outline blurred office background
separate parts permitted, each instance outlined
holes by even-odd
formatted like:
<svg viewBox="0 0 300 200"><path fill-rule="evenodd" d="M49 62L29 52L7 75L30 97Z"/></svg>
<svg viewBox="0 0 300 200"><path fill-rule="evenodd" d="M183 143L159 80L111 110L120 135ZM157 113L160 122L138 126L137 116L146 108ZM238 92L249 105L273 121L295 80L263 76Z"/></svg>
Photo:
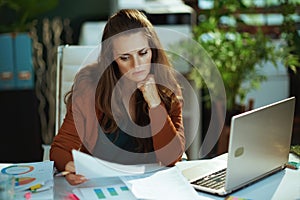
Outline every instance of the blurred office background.
<svg viewBox="0 0 300 200"><path fill-rule="evenodd" d="M34 67L33 75L35 82L32 88L18 89L5 89L0 91L1 128L0 151L0 162L25 162L43 160L43 144L49 145L55 133L55 69L57 64L56 53L58 45L97 45L100 40L101 29L110 15L121 8L135 8L143 11L154 25L158 27L167 27L183 33L192 38L192 28L203 20L203 13L207 13L213 8L214 0L100 0L73 1L69 0L53 0L55 4L52 9L39 14L34 18L34 22L29 31L34 37L33 53ZM234 12L244 23L239 30L254 34L257 27L262 27L265 34L276 40L281 31L282 19L282 1L276 0L242 0L240 5L246 6ZM293 74L282 64L277 68L266 66L263 71L268 78L258 90L254 90L247 94L245 103L254 98L254 108L291 96L295 96L300 100L300 73ZM205 131L200 120L198 132L199 136L188 151L189 157L197 159L202 140L202 135ZM16 14L10 10L0 1L0 23L4 26L11 23ZM292 144L300 144L300 106L298 99L296 106L294 129ZM299 14L300 10L299 0L291 0L286 2L296 6L292 18L295 22L294 27L299 34L300 26ZM201 118L203 107L202 102L201 89L195 89L200 101L199 109ZM185 112L185 118L187 130L189 121L194 119L193 112ZM223 4L230 3L234 1L226 0ZM230 18L224 18L224 20L230 22ZM182 73L187 73L185 68ZM1 34L6 34L3 30ZM173 38L175 43L177 38Z"/></svg>

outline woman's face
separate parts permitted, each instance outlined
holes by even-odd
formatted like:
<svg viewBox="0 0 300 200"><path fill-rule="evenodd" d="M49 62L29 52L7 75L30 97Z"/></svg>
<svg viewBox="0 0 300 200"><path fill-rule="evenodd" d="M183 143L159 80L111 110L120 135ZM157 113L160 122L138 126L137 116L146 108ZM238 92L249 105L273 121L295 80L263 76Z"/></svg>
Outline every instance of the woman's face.
<svg viewBox="0 0 300 200"><path fill-rule="evenodd" d="M146 78L150 71L151 65L152 52L149 46L148 40L147 39L143 32L134 33L118 36L113 40L113 52L114 58L122 75L126 73L126 77L133 81L138 82L142 81Z"/></svg>

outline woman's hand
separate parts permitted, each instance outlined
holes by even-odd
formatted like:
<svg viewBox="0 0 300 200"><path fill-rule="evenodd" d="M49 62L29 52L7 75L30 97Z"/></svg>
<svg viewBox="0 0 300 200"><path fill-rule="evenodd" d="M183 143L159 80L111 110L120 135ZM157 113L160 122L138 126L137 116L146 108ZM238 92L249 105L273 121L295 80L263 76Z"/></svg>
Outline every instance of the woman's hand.
<svg viewBox="0 0 300 200"><path fill-rule="evenodd" d="M143 94L144 98L148 104L149 108L157 107L161 102L160 96L159 96L155 82L155 80L153 74L149 74L146 78L146 79L138 83L137 82L137 86Z"/></svg>
<svg viewBox="0 0 300 200"><path fill-rule="evenodd" d="M73 185L77 185L85 182L88 180L83 176L78 174L75 174L75 166L73 161L69 161L66 165L65 167L65 171L72 172L68 174L65 177L69 184Z"/></svg>

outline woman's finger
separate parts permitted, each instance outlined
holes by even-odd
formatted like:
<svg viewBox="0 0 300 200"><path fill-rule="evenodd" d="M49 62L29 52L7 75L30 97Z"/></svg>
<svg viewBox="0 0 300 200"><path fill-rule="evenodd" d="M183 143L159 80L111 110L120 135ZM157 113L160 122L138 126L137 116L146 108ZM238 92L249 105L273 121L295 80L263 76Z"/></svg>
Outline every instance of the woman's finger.
<svg viewBox="0 0 300 200"><path fill-rule="evenodd" d="M69 174L65 177L66 179L69 183L69 184L74 185L76 185L86 182L87 180L84 176L75 174Z"/></svg>

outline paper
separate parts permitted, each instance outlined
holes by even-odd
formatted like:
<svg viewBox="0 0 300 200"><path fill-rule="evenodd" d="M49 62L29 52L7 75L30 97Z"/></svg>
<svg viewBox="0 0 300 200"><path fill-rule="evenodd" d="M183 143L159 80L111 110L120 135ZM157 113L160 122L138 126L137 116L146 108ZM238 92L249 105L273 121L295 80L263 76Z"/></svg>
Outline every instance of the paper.
<svg viewBox="0 0 300 200"><path fill-rule="evenodd" d="M163 200L168 199L177 200L191 200L191 199L195 200L200 198L195 190L183 176L178 168L176 166L171 168L156 172L149 176L144 178L141 178L137 176L133 176L121 177L123 181L130 189L137 199L148 199Z"/></svg>
<svg viewBox="0 0 300 200"><path fill-rule="evenodd" d="M125 184L118 184L116 185L111 185L99 187L83 188L77 188L73 190L73 193L81 200L97 200L101 199L105 200L116 199L128 200L132 200L136 199L129 189Z"/></svg>
<svg viewBox="0 0 300 200"><path fill-rule="evenodd" d="M13 175L15 178L15 191L21 191L29 189L30 187L38 184L42 184L46 186L45 183L47 182L47 187L52 187L53 185L53 161L47 161L43 162L38 162L26 163L12 164L6 167L1 170L1 173Z"/></svg>
<svg viewBox="0 0 300 200"><path fill-rule="evenodd" d="M24 194L30 192L29 188L38 184L40 184L43 186L41 188L37 189L37 191L30 194L32 200L36 199L39 200L47 200L53 199L54 194L53 189L54 182L53 181L53 169L54 161L46 161L42 162L22 163L0 165L1 173L13 175L15 178L15 200L24 199Z"/></svg>
<svg viewBox="0 0 300 200"><path fill-rule="evenodd" d="M88 179L104 177L113 177L133 175L143 174L149 171L153 171L157 169L162 168L157 164L152 164L130 165L124 165L105 161L89 155L76 150L72 150L73 157L76 171L77 174L80 174L84 176Z"/></svg>
<svg viewBox="0 0 300 200"><path fill-rule="evenodd" d="M42 191L34 193L31 193L30 196L30 200L53 200L54 198L54 191L53 186L52 188ZM29 192L27 191L22 191L17 193L16 192L15 200L24 200L25 193Z"/></svg>

